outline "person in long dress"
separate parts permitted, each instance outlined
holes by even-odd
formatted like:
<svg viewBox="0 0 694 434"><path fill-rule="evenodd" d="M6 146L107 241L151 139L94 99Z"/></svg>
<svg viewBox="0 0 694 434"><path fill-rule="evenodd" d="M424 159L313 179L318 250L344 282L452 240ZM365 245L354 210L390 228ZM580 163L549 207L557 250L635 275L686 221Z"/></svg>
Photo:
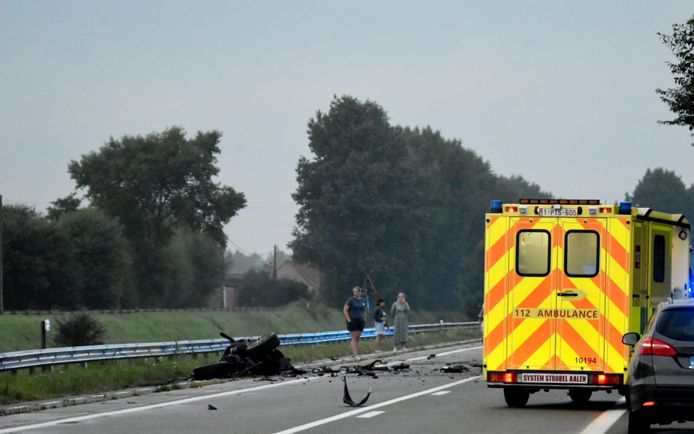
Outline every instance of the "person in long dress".
<svg viewBox="0 0 694 434"><path fill-rule="evenodd" d="M405 293L400 292L397 299L391 307L391 317L393 318L394 332L393 336L394 338L394 351L398 351L398 347L402 350L408 350L405 346L408 340L408 314L410 310L410 307L405 298Z"/></svg>

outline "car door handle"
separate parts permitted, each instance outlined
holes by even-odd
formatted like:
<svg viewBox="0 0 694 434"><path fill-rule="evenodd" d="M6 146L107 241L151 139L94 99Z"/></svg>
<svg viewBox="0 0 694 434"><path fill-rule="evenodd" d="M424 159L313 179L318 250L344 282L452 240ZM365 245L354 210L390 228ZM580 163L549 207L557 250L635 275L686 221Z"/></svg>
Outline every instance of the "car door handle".
<svg viewBox="0 0 694 434"><path fill-rule="evenodd" d="M576 297L580 294L573 292L560 292L556 294L559 297Z"/></svg>

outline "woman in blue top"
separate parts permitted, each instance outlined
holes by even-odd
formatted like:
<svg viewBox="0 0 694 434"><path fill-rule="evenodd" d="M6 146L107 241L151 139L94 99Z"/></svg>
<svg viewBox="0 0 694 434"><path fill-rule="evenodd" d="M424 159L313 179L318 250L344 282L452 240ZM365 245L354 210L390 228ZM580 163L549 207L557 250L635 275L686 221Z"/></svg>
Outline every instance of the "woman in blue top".
<svg viewBox="0 0 694 434"><path fill-rule="evenodd" d="M361 291L359 287L354 287L352 290L354 295L346 301L343 310L343 314L347 322L347 328L351 336L351 340L350 344L352 352L352 356L355 360L359 360L358 353L359 340L365 324L364 315L366 308L366 302L361 296Z"/></svg>

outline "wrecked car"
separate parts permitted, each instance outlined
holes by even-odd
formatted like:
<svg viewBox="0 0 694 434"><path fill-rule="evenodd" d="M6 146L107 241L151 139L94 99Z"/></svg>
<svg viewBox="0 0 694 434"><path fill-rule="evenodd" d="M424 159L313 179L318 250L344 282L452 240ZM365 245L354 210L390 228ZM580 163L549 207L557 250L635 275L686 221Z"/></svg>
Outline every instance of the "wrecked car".
<svg viewBox="0 0 694 434"><path fill-rule="evenodd" d="M201 366L194 369L192 377L196 380L206 380L218 378L229 378L250 375L262 375L266 376L284 374L295 374L299 372L291 365L290 360L279 350L280 340L276 334L266 335L256 341L244 340L235 340L230 336L222 332L221 336L229 340L230 344L226 349L219 362Z"/></svg>

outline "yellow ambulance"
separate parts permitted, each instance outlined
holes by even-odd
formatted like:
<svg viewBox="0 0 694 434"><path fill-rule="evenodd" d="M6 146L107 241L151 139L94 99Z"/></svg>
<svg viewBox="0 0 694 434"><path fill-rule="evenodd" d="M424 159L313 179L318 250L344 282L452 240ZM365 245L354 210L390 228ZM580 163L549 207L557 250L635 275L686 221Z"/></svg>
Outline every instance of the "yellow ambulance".
<svg viewBox="0 0 694 434"><path fill-rule="evenodd" d="M630 348L622 343L622 336L630 331L642 332L654 308L669 297L687 297L691 295L690 270L690 226L685 216L632 207L630 201L608 206L595 200L546 199L522 199L512 205L493 200L486 216L483 339L483 373L489 387L503 388L506 403L513 407L526 406L530 394L551 389L567 389L571 400L580 403L587 402L595 390L617 390L624 394L627 380Z"/></svg>

